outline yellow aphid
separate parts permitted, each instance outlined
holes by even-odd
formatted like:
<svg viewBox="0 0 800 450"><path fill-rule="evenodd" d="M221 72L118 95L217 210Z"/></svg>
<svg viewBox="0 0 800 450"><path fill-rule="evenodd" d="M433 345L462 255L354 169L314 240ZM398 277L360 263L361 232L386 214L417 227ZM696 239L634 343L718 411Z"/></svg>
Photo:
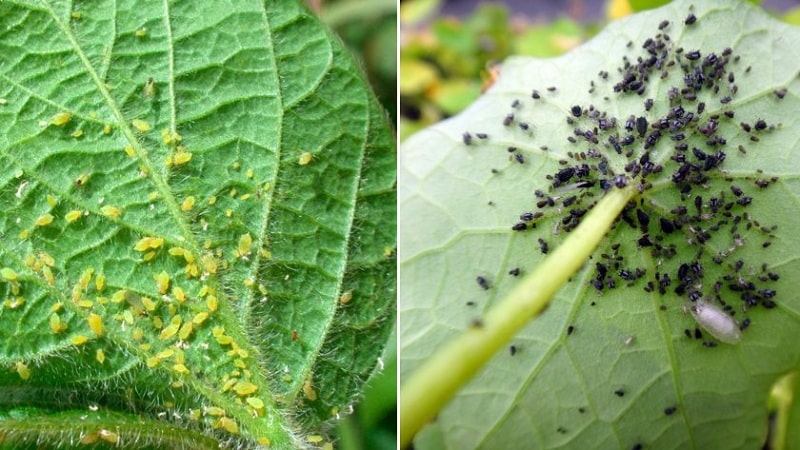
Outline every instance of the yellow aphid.
<svg viewBox="0 0 800 450"><path fill-rule="evenodd" d="M345 292L341 295L339 299L340 303L345 304L349 303L352 300L353 296L353 292L354 291L350 290Z"/></svg>
<svg viewBox="0 0 800 450"><path fill-rule="evenodd" d="M50 267L46 266L45 265L42 269L42 274L45 280L48 284L48 285L53 286L55 283L55 279Z"/></svg>
<svg viewBox="0 0 800 450"><path fill-rule="evenodd" d="M138 328L134 328L132 334L133 339L137 341L142 339L144 335L144 333L142 329Z"/></svg>
<svg viewBox="0 0 800 450"><path fill-rule="evenodd" d="M55 197L49 194L46 196L46 200L49 206L54 207L57 203L57 201Z"/></svg>
<svg viewBox="0 0 800 450"><path fill-rule="evenodd" d="M185 273L187 277L188 278L197 277L201 274L200 273L199 267L195 264L188 264L185 268Z"/></svg>
<svg viewBox="0 0 800 450"><path fill-rule="evenodd" d="M175 297L178 301L180 303L181 303L185 302L186 298L185 293L182 288L178 287L174 287L172 291Z"/></svg>
<svg viewBox="0 0 800 450"><path fill-rule="evenodd" d="M315 444L322 442L325 439L320 435L311 435L306 438L306 441L310 443Z"/></svg>
<svg viewBox="0 0 800 450"><path fill-rule="evenodd" d="M238 380L235 378L231 378L226 381L222 387L222 392L226 392L232 388L236 383Z"/></svg>
<svg viewBox="0 0 800 450"><path fill-rule="evenodd" d="M149 77L143 89L143 96L146 97L153 97L155 94L156 90L156 86L153 78Z"/></svg>
<svg viewBox="0 0 800 450"><path fill-rule="evenodd" d="M105 286L105 276L102 274L98 274L96 278L95 279L95 290L99 292L103 290Z"/></svg>
<svg viewBox="0 0 800 450"><path fill-rule="evenodd" d="M71 343L74 345L78 346L88 342L89 338L87 336L81 335L76 335L71 338Z"/></svg>
<svg viewBox="0 0 800 450"><path fill-rule="evenodd" d="M123 311L122 316L123 321L128 324L131 325L134 323L134 319L133 314L131 311L127 309Z"/></svg>
<svg viewBox="0 0 800 450"><path fill-rule="evenodd" d="M259 292L263 295L267 295L268 294L268 290L264 284L260 283L259 282L258 288Z"/></svg>
<svg viewBox="0 0 800 450"><path fill-rule="evenodd" d="M214 427L224 429L232 434L238 434L239 432L238 424L234 420L227 417L221 417L215 422Z"/></svg>
<svg viewBox="0 0 800 450"><path fill-rule="evenodd" d="M229 336L225 335L220 335L215 337L216 341L221 345L227 345L232 343L233 342L233 338Z"/></svg>
<svg viewBox="0 0 800 450"><path fill-rule="evenodd" d="M161 247L164 243L164 239L160 237L146 237L141 239L135 244L134 249L141 252L145 251L149 249L157 249Z"/></svg>
<svg viewBox="0 0 800 450"><path fill-rule="evenodd" d="M131 121L131 125L138 131L142 133L149 131L151 129L151 125L146 121L139 119L134 119Z"/></svg>
<svg viewBox="0 0 800 450"><path fill-rule="evenodd" d="M197 295L200 297L204 297L210 293L212 291L211 290L208 285L206 285L204 284L201 288Z"/></svg>
<svg viewBox="0 0 800 450"><path fill-rule="evenodd" d="M87 319L90 329L98 336L102 336L104 333L104 327L102 317L95 313L91 313Z"/></svg>
<svg viewBox="0 0 800 450"><path fill-rule="evenodd" d="M14 299L10 298L5 300L4 305L9 308L11 309L15 309L23 305L25 301L24 298L20 297L15 297Z"/></svg>
<svg viewBox="0 0 800 450"><path fill-rule="evenodd" d="M106 429L101 429L99 433L100 438L107 442L111 443L112 444L117 444L119 440L119 435L116 433Z"/></svg>
<svg viewBox="0 0 800 450"><path fill-rule="evenodd" d="M189 196L182 202L181 206L181 210L185 212L190 211L194 206L196 202L196 200L194 196Z"/></svg>
<svg viewBox="0 0 800 450"><path fill-rule="evenodd" d="M70 210L65 216L65 220L69 223L70 223L74 222L80 218L82 214L81 211L77 210Z"/></svg>
<svg viewBox="0 0 800 450"><path fill-rule="evenodd" d="M121 216L122 212L118 207L107 205L108 206L104 206L100 209L101 213L107 217L117 218Z"/></svg>
<svg viewBox="0 0 800 450"><path fill-rule="evenodd" d="M58 126L63 126L71 120L72 116L71 112L60 112L56 114L51 118L51 124Z"/></svg>
<svg viewBox="0 0 800 450"><path fill-rule="evenodd" d="M152 202L158 199L159 195L158 192L154 191L148 194L148 201Z"/></svg>
<svg viewBox="0 0 800 450"><path fill-rule="evenodd" d="M38 258L40 262L41 262L45 265L50 267L54 267L55 263L55 261L53 257L47 253L45 252L39 252L38 254Z"/></svg>
<svg viewBox="0 0 800 450"><path fill-rule="evenodd" d="M184 341L188 339L191 334L193 330L193 322L189 321L186 321L181 327L178 333L178 335L179 339L184 340Z"/></svg>
<svg viewBox="0 0 800 450"><path fill-rule="evenodd" d="M93 444L97 442L99 438L99 437L98 433L89 433L87 434L82 436L80 440L79 439L79 443L88 445L89 444Z"/></svg>
<svg viewBox="0 0 800 450"><path fill-rule="evenodd" d="M251 199L252 195L248 193L241 196L240 199L242 201L247 201L250 197Z"/></svg>
<svg viewBox="0 0 800 450"><path fill-rule="evenodd" d="M164 270L162 272L154 276L157 286L159 294L164 294L168 291L169 287L170 279L169 275Z"/></svg>
<svg viewBox="0 0 800 450"><path fill-rule="evenodd" d="M269 447L271 445L271 441L269 438L265 437L259 437L257 440L258 443L265 446Z"/></svg>
<svg viewBox="0 0 800 450"><path fill-rule="evenodd" d="M232 188L229 194L229 195L231 198L235 198L238 194L238 190L236 188Z"/></svg>
<svg viewBox="0 0 800 450"><path fill-rule="evenodd" d="M155 258L157 254L155 251L149 251L143 255L143 261L149 261Z"/></svg>
<svg viewBox="0 0 800 450"><path fill-rule="evenodd" d="M313 155L312 154L308 152L304 152L299 156L298 161L299 165L305 165L309 164L312 160L313 159Z"/></svg>
<svg viewBox="0 0 800 450"><path fill-rule="evenodd" d="M27 365L23 362L19 361L15 363L15 369L18 374L21 378L21 379L25 380L29 379L30 375L30 370Z"/></svg>
<svg viewBox="0 0 800 450"><path fill-rule="evenodd" d="M159 336L159 340L164 340L169 339L175 336L180 328L181 322L181 316L174 316L170 324L162 330ZM177 324L173 319L178 318Z"/></svg>
<svg viewBox="0 0 800 450"><path fill-rule="evenodd" d="M226 217L232 217L233 215L233 210L229 208L225 210L225 213Z"/></svg>
<svg viewBox="0 0 800 450"><path fill-rule="evenodd" d="M206 303L209 310L209 311L213 312L217 310L218 306L218 302L217 297L213 295L209 295L207 299L206 298Z"/></svg>
<svg viewBox="0 0 800 450"><path fill-rule="evenodd" d="M151 368L156 366L159 364L160 360L158 357L154 356L150 357L146 360L146 365Z"/></svg>
<svg viewBox="0 0 800 450"><path fill-rule="evenodd" d="M221 408L213 406L207 406L209 407L204 407L204 413L205 415L218 416L225 416L225 411Z"/></svg>
<svg viewBox="0 0 800 450"><path fill-rule="evenodd" d="M203 267L205 273L212 274L217 273L218 267L217 261L211 254L206 254L201 257L201 263Z"/></svg>
<svg viewBox="0 0 800 450"><path fill-rule="evenodd" d="M254 177L254 173L253 169L247 169L246 176L251 179Z"/></svg>
<svg viewBox="0 0 800 450"><path fill-rule="evenodd" d="M147 311L155 311L157 304L153 300L148 297L141 297L141 302L144 307Z"/></svg>
<svg viewBox="0 0 800 450"><path fill-rule="evenodd" d="M71 136L75 138L79 138L83 136L83 130L79 129L77 130L76 130L71 133Z"/></svg>
<svg viewBox="0 0 800 450"><path fill-rule="evenodd" d="M77 300L76 305L79 307L86 309L88 309L92 307L94 303L90 300L86 299L82 299L78 301Z"/></svg>
<svg viewBox="0 0 800 450"><path fill-rule="evenodd" d="M50 309L50 312L56 312L60 311L63 307L63 305L61 302L57 302L53 304Z"/></svg>
<svg viewBox="0 0 800 450"><path fill-rule="evenodd" d="M198 313L193 317L192 321L195 325L199 325L201 324L208 318L209 314L209 313L204 311L199 313Z"/></svg>
<svg viewBox="0 0 800 450"><path fill-rule="evenodd" d="M258 390L258 386L252 383L245 381L239 381L233 388L237 395L242 396L246 396L256 392Z"/></svg>
<svg viewBox="0 0 800 450"><path fill-rule="evenodd" d="M192 158L192 154L193 153L184 151L182 152L177 152L173 157L173 164L177 166L185 164L189 162Z"/></svg>
<svg viewBox="0 0 800 450"><path fill-rule="evenodd" d="M159 330L163 328L163 322L161 318L159 317L155 317L152 319L153 327L158 330Z"/></svg>
<svg viewBox="0 0 800 450"><path fill-rule="evenodd" d="M77 187L81 187L88 183L89 177L90 176L86 174L82 174L76 178L75 182L75 186Z"/></svg>
<svg viewBox="0 0 800 450"><path fill-rule="evenodd" d="M249 397L246 399L246 403L252 407L257 410L264 408L264 402L260 399L256 397Z"/></svg>
<svg viewBox="0 0 800 450"><path fill-rule="evenodd" d="M66 330L67 326L61 320L60 316L56 313L52 313L49 320L51 330L55 335Z"/></svg>
<svg viewBox="0 0 800 450"><path fill-rule="evenodd" d="M262 191L266 192L270 190L271 188L271 184L269 183L265 183L262 188Z"/></svg>
<svg viewBox="0 0 800 450"><path fill-rule="evenodd" d="M313 401L317 400L317 393L313 388L312 381L310 378L305 380L303 387L304 397L309 400Z"/></svg>
<svg viewBox="0 0 800 450"><path fill-rule="evenodd" d="M96 352L96 360L101 364L103 364L106 358L104 351L101 349L97 349Z"/></svg>
<svg viewBox="0 0 800 450"><path fill-rule="evenodd" d="M82 273L80 278L79 279L79 283L82 290L85 290L88 286L94 273L94 268L89 268L85 269Z"/></svg>
<svg viewBox="0 0 800 450"><path fill-rule="evenodd" d="M209 198L207 202L209 204L207 205L212 205L216 204L217 198L216 196L213 196Z"/></svg>
<svg viewBox="0 0 800 450"><path fill-rule="evenodd" d="M76 303L81 300L82 296L82 289L80 285L81 284L75 284L72 289L71 298L74 303Z"/></svg>
<svg viewBox="0 0 800 450"><path fill-rule="evenodd" d="M35 225L39 227L43 227L48 225L52 223L54 218L51 214L47 213L46 213L37 218L35 222Z"/></svg>
<svg viewBox="0 0 800 450"><path fill-rule="evenodd" d="M21 240L26 240L30 235L30 231L28 230L23 230L19 233L18 238Z"/></svg>
<svg viewBox="0 0 800 450"><path fill-rule="evenodd" d="M136 153L134 148L131 146L125 146L124 149L125 152L129 157L134 158L136 157Z"/></svg>
<svg viewBox="0 0 800 450"><path fill-rule="evenodd" d="M135 36L139 38L142 38L146 36L147 34L147 28L145 27L143 27L135 31Z"/></svg>
<svg viewBox="0 0 800 450"><path fill-rule="evenodd" d="M175 350L170 348L171 349L167 349L160 352L156 355L159 359L167 359L175 355Z"/></svg>
<svg viewBox="0 0 800 450"><path fill-rule="evenodd" d="M251 249L252 243L253 242L252 237L249 233L245 233L247 234L242 235L239 240L237 249L234 253L236 257L242 257L249 254Z"/></svg>
<svg viewBox="0 0 800 450"><path fill-rule="evenodd" d="M243 284L247 287L251 287L255 285L255 281L253 278L249 277L244 280L243 279Z"/></svg>
<svg viewBox="0 0 800 450"><path fill-rule="evenodd" d="M105 124L103 128L103 132L105 135L109 135L112 131L112 126L109 124Z"/></svg>
<svg viewBox="0 0 800 450"><path fill-rule="evenodd" d="M14 281L18 280L18 274L12 269L7 267L3 267L5 268L0 269L0 275L4 280L9 281Z"/></svg>
<svg viewBox="0 0 800 450"><path fill-rule="evenodd" d="M173 366L173 370L178 373L181 374L188 374L189 372L188 368L183 364L174 364Z"/></svg>

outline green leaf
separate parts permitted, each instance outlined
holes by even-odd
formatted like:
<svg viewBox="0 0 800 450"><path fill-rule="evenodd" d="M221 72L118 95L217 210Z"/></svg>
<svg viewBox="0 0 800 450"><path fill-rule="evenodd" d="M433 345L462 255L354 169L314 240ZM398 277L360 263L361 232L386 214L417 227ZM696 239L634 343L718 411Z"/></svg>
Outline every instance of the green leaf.
<svg viewBox="0 0 800 450"><path fill-rule="evenodd" d="M317 442L330 421L347 412L373 373L391 329L394 315L394 147L385 116L364 81L359 68L334 36L298 2L185 3L99 2L80 4L44 2L6 2L0 5L0 158L4 168L0 181L0 414L36 407L34 416L0 418L0 440L9 446L39 440L62 446L77 442L94 428L114 430L125 448L168 447L179 441L208 447L233 444L248 448L269 443L279 449ZM98 418L90 424L74 419L95 410Z"/></svg>
<svg viewBox="0 0 800 450"><path fill-rule="evenodd" d="M416 437L415 448L631 448L640 443L646 448L751 448L764 444L767 427L766 397L774 380L798 365L798 300L789 290L799 274L796 207L800 164L795 156L800 135L795 112L800 105L797 48L800 32L743 3L681 1L613 23L594 39L561 58L546 60L519 57L506 60L497 83L464 113L407 139L401 151L399 204L401 217L409 218L400 227L401 425L429 406L413 400L454 389L451 372L470 372L460 366L476 363L474 354L496 353L459 392ZM524 323L545 306L531 301L514 311L524 319L499 314L525 282L508 273L519 267L521 276L536 275L537 267L569 266L552 260L564 242L605 236L598 248L576 273L553 270L550 279L570 278L540 317L520 329L497 330L507 323ZM751 320L738 345L719 342L701 328L703 339L693 338L700 325L684 309L695 291L709 302L730 304L738 321ZM626 59L634 65L650 56L642 44L662 32L668 62L675 59L676 49L699 50L703 57L694 63L683 56L679 62L651 72L642 94L614 91ZM572 210L622 195L634 189L628 210L612 227L569 232ZM651 125L678 105L701 118L677 131L666 130L647 155L664 170L647 176L647 186L624 169L632 161L642 167L646 137L654 131ZM718 93L704 86L693 100L684 96L684 64L690 72L712 51L721 60L727 46L733 49L717 81ZM553 188L555 173L587 163L594 187ZM628 174L628 188L601 190L600 180L613 181L612 174L603 175L591 149L606 158L614 174ZM680 142L687 142L686 157L698 182L674 182ZM724 162L707 170L692 146L708 154L724 151ZM644 137L623 128L630 115L648 119ZM589 106L618 120L609 131L602 131ZM695 262L704 269L676 292L682 272ZM617 153L607 138L635 135L634 142ZM649 215L648 233L653 245L647 246L635 209ZM529 298L554 287L546 276L528 294ZM574 128L597 129L598 143L574 133ZM680 229L666 234L659 219L679 221ZM599 275L598 262L607 268L601 291L592 285ZM730 186L740 187L753 203L738 202ZM529 221L520 220L520 214L541 211L545 216ZM607 213L598 207L584 215L584 222ZM672 281L661 294L658 286L666 273ZM707 122L717 114L718 129L711 134ZM725 146L706 142L715 136L725 137ZM760 119L770 126L761 131L751 126ZM691 11L697 18L695 25L683 25ZM528 223L524 232L511 231L513 224ZM562 205L570 195L579 196L571 206ZM579 119L571 114L574 105L582 106ZM754 300L756 306L745 306L743 294ZM480 276L487 281L488 291L475 281ZM650 111L643 105L649 97L655 101ZM464 145L464 132L471 133L470 145ZM671 104L669 89L679 90ZM684 204L688 213L672 212ZM539 238L550 250L543 255ZM751 124L749 133L739 123Z"/></svg>

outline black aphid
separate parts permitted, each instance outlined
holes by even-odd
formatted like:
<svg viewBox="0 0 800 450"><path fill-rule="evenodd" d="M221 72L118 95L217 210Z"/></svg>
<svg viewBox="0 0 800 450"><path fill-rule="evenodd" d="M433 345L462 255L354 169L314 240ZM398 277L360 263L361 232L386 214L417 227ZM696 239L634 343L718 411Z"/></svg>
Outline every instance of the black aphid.
<svg viewBox="0 0 800 450"><path fill-rule="evenodd" d="M569 325L567 329L567 335L571 335L574 332L575 328L573 325Z"/></svg>
<svg viewBox="0 0 800 450"><path fill-rule="evenodd" d="M540 94L538 90L533 90L531 95L533 99L539 99L541 98Z"/></svg>
<svg viewBox="0 0 800 450"><path fill-rule="evenodd" d="M696 60L700 58L701 57L701 53L697 50L692 51L688 52L685 55L687 59L692 60Z"/></svg>
<svg viewBox="0 0 800 450"><path fill-rule="evenodd" d="M517 276L519 276L520 272L520 268L517 267L510 270L509 270L508 274L509 274L516 277Z"/></svg>
<svg viewBox="0 0 800 450"><path fill-rule="evenodd" d="M527 130L529 129L529 125L525 122L522 122L518 123L519 128L523 130Z"/></svg>
<svg viewBox="0 0 800 450"><path fill-rule="evenodd" d="M675 227L672 221L669 220L665 218L661 217L659 220L660 222L660 226L663 233L669 234L675 231Z"/></svg>
<svg viewBox="0 0 800 450"><path fill-rule="evenodd" d="M646 111L650 111L654 104L654 102L652 98L649 98L645 100L644 105Z"/></svg>
<svg viewBox="0 0 800 450"><path fill-rule="evenodd" d="M477 278L476 276L476 281L481 288L485 290L487 290L490 288L489 283L486 278L482 276L478 276Z"/></svg>
<svg viewBox="0 0 800 450"><path fill-rule="evenodd" d="M684 21L685 25L691 25L695 23L697 19L695 15L690 13Z"/></svg>
<svg viewBox="0 0 800 450"><path fill-rule="evenodd" d="M538 242L540 246L540 250L542 254L547 254L549 250L549 247L546 241L545 242L542 238L538 238Z"/></svg>
<svg viewBox="0 0 800 450"><path fill-rule="evenodd" d="M636 128L639 135L639 137L643 137L647 130L648 124L648 123L645 117L638 117L636 120Z"/></svg>
<svg viewBox="0 0 800 450"><path fill-rule="evenodd" d="M677 408L676 406L670 406L664 409L664 413L667 415L671 415L676 412Z"/></svg>
<svg viewBox="0 0 800 450"><path fill-rule="evenodd" d="M755 129L758 130L763 130L767 128L767 125L765 121L760 119L755 123Z"/></svg>
<svg viewBox="0 0 800 450"><path fill-rule="evenodd" d="M623 397L625 394L624 390L622 389L618 389L614 391L614 394L618 396L619 397Z"/></svg>
<svg viewBox="0 0 800 450"><path fill-rule="evenodd" d="M553 92L557 90L558 89L554 86L549 86L551 87L547 87L547 89L548 91Z"/></svg>
<svg viewBox="0 0 800 450"><path fill-rule="evenodd" d="M787 89L785 88L775 89L774 93L779 99L783 99L785 96L787 92Z"/></svg>
<svg viewBox="0 0 800 450"><path fill-rule="evenodd" d="M503 121L503 125L505 126L509 126L513 121L515 116L514 115L513 113L510 113L506 115Z"/></svg>
<svg viewBox="0 0 800 450"><path fill-rule="evenodd" d="M521 164L525 163L524 162L524 157L521 153L517 153L514 155L517 162Z"/></svg>
<svg viewBox="0 0 800 450"><path fill-rule="evenodd" d="M472 141L472 135L468 132L464 132L462 136L462 139L465 145L471 145Z"/></svg>
<svg viewBox="0 0 800 450"><path fill-rule="evenodd" d="M580 106L576 105L575 105L571 107L571 112L573 116L577 118L581 116L582 114L582 109Z"/></svg>
<svg viewBox="0 0 800 450"><path fill-rule="evenodd" d="M658 27L659 30L663 30L669 26L669 21L665 20L661 22Z"/></svg>
<svg viewBox="0 0 800 450"><path fill-rule="evenodd" d="M517 352L517 347L513 344L509 346L510 357L511 356L513 357Z"/></svg>

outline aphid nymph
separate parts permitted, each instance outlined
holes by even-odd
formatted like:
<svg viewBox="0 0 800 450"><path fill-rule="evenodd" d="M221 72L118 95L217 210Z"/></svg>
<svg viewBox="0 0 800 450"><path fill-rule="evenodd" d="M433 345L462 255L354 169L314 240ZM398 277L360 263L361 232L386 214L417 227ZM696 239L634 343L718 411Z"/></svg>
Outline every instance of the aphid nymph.
<svg viewBox="0 0 800 450"><path fill-rule="evenodd" d="M717 306L699 299L689 307L689 311L702 328L720 341L730 344L737 344L741 339L741 332L738 325L734 319Z"/></svg>

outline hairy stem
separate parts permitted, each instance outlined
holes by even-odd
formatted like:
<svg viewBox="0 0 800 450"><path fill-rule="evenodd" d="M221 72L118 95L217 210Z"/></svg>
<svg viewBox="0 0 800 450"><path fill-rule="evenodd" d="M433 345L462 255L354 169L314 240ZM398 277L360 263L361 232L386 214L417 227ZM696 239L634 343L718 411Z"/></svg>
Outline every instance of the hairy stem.
<svg viewBox="0 0 800 450"><path fill-rule="evenodd" d="M581 267L598 245L626 204L632 199L636 192L632 187L610 190L564 242L514 288L504 300L487 313L481 327L471 327L439 350L412 374L408 381L401 386L400 401L400 448L406 447L419 430L440 411L456 392L476 374L499 349L503 348L522 327L545 309L554 295Z"/></svg>

